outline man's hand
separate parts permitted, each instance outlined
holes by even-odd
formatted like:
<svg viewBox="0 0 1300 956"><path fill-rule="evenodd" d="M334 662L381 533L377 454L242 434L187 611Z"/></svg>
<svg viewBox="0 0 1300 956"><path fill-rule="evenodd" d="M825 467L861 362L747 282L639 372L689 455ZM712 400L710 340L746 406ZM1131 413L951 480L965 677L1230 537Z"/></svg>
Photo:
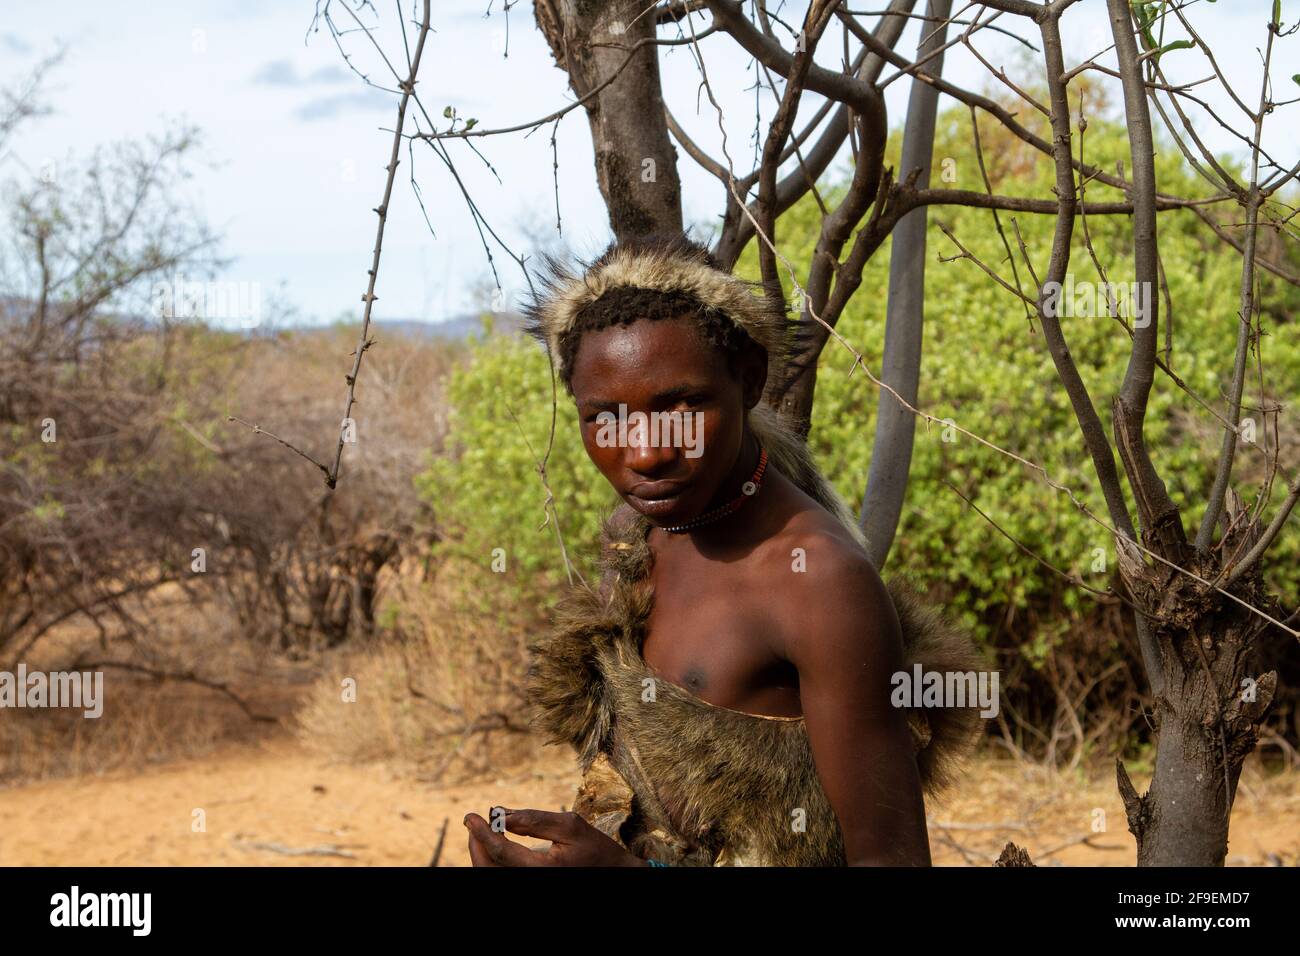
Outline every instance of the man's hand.
<svg viewBox="0 0 1300 956"><path fill-rule="evenodd" d="M512 810L500 808L505 829L511 833L553 841L547 849L531 849L508 839L504 833L494 830L484 818L474 813L467 814L463 821L469 832L469 847L472 865L477 866L584 866L588 867L645 866L650 865L625 849L573 812L561 813L530 809Z"/></svg>

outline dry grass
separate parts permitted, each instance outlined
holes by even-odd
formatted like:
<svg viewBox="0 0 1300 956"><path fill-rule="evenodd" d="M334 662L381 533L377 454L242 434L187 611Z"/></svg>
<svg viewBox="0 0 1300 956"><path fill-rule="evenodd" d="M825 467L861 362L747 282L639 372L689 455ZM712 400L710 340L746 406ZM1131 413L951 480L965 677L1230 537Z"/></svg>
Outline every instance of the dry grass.
<svg viewBox="0 0 1300 956"><path fill-rule="evenodd" d="M449 563L440 568L438 581L426 585L407 572L393 585L389 603L379 617L386 625L382 639L328 662L296 718L297 734L313 751L346 761L382 761L403 767L427 781L457 780L525 765L536 757L539 742L527 733L523 687L526 664L525 646L530 628L539 626L517 613L498 610L509 606L494 575L478 569ZM354 700L348 700L348 687L355 687Z"/></svg>
<svg viewBox="0 0 1300 956"><path fill-rule="evenodd" d="M317 583L330 585L326 598L341 592L340 573L354 566L336 561L381 532L399 538L405 551L420 550L426 515L413 487L414 477L441 445L446 422L442 383L459 350L437 343L388 337L368 355L359 416L364 446L348 450L339 491L323 504L321 477L300 459L264 437L225 421L227 412L253 416L319 456L332 452L353 330L335 329L229 343L223 336L195 331L174 346L194 368L174 384L177 413L159 433L170 458L149 459L156 468L140 479L177 493L203 519L198 525L168 526L165 543L188 564L193 546L206 548L213 573L185 578L185 591L172 583L107 609L93 605L53 628L21 656L29 671L86 670L77 662L104 661L105 712L99 719L85 719L78 710L20 709L0 711L0 785L141 766L206 753L223 744L279 733L322 663L309 597L319 598ZM51 585L57 599L80 598L78 571L71 568ZM366 621L355 603L341 638L353 643ZM151 571L158 552L152 545L130 570ZM105 591L119 590L131 581L108 576L94 582ZM254 721L233 697L210 685L226 686L266 721Z"/></svg>
<svg viewBox="0 0 1300 956"><path fill-rule="evenodd" d="M64 626L24 661L29 671L99 670L103 673L103 712L99 718L86 718L81 709L7 709L0 721L0 785L142 767L179 758L208 754L224 743L261 739L279 730L279 722L293 711L312 666L306 662L291 664L240 641L218 607L192 605L176 588L163 589L133 610L158 624L157 639L146 648L112 645L107 650L94 628L84 624ZM253 720L230 694L174 675L193 674L210 684L225 686L253 712L267 720Z"/></svg>
<svg viewBox="0 0 1300 956"><path fill-rule="evenodd" d="M219 743L242 735L248 721L233 702L220 701L171 682L161 683L128 675L105 674L105 692L115 703L100 719L84 719L79 711L15 710L0 725L0 784L14 784L38 779L99 773L122 768L139 767L166 760L211 753Z"/></svg>

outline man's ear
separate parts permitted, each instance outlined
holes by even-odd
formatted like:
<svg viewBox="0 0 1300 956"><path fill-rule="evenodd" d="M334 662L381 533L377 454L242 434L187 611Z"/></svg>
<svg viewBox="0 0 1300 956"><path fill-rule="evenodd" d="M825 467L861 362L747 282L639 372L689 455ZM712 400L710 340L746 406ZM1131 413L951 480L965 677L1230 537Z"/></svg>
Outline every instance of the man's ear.
<svg viewBox="0 0 1300 956"><path fill-rule="evenodd" d="M768 371L768 357L766 349L756 343L752 343L740 357L740 375L745 406L747 410L754 408L761 401L765 388Z"/></svg>

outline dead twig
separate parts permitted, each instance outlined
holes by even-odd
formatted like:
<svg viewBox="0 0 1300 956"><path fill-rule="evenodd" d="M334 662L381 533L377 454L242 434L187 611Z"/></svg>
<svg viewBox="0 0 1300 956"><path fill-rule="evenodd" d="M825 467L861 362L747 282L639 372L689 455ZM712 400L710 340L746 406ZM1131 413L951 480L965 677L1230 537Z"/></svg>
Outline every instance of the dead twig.
<svg viewBox="0 0 1300 956"><path fill-rule="evenodd" d="M357 854L349 852L347 848L364 849L366 844L324 844L313 846L296 848L273 842L245 842L234 838L231 842L241 850L257 850L295 857L332 857L357 860Z"/></svg>
<svg viewBox="0 0 1300 956"><path fill-rule="evenodd" d="M449 822L449 816L442 823L437 843L431 860L429 864L430 867L437 867L444 847L445 839Z"/></svg>

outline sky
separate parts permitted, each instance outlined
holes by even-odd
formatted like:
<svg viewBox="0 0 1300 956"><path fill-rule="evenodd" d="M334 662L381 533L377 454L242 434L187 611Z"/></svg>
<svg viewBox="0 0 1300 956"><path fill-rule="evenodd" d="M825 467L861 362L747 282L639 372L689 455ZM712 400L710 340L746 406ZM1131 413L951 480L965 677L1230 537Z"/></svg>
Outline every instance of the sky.
<svg viewBox="0 0 1300 956"><path fill-rule="evenodd" d="M7 0L0 32L0 84L11 89L42 59L62 50L42 89L50 114L34 120L0 159L0 181L35 176L51 164L70 169L96 147L194 125L204 139L185 188L199 214L223 237L221 250L230 260L217 279L250 284L290 306L298 323L360 318L397 97L370 87L348 67L326 28L311 31L316 0L178 0L165 4L78 0L55 4ZM488 129L539 119L574 99L524 1L503 12L501 0L434 3L434 23L420 76L420 97L439 123L447 105ZM443 164L424 145L415 151L415 174L427 212L427 223L410 183L411 164L404 149L389 217L377 290L376 318L440 321L480 307L489 278L488 259L461 194ZM516 252L557 241L550 124L537 131L474 141L495 174L460 140L447 148L472 197L490 224ZM582 256L599 251L611 236L596 182L585 112L578 107L559 124L556 147L563 248ZM1213 45L1220 66L1253 106L1261 78L1260 47L1272 0L1198 0L1187 11L1195 26ZM700 42L712 87L723 109L731 154L741 174L750 169L755 102L749 58L720 33ZM721 159L717 114L704 94L688 47L661 52L666 100L678 119L705 149ZM1063 21L1067 67L1091 57L1111 44L1104 0L1080 0ZM722 186L680 154L687 223L710 223L722 211ZM362 14L395 66L405 62L395 5L380 0ZM943 75L967 88L987 89L989 74L966 50L952 49ZM392 80L363 33L340 38L356 67L379 83ZM986 30L976 37L977 49L995 65L1015 66L1019 42ZM516 265L494 244L504 307L515 307L524 284ZM1290 96L1297 44L1289 41L1273 70L1278 100ZM1265 141L1294 162L1297 125L1273 122ZM902 122L910 80L904 78L886 88L891 122ZM1240 144L1208 122L1199 130L1216 150L1240 150ZM1003 16L998 22L1037 42L1025 21ZM803 4L772 5L787 21L802 19ZM919 33L914 26L896 48L911 56ZM1201 78L1181 71L1173 53L1165 62L1178 81ZM1226 114L1233 106L1205 85L1206 96ZM339 0L333 0L335 22L352 25ZM817 59L834 67L838 41ZM811 115L821 100L808 95L800 115ZM1185 50L1183 64L1200 68L1205 61ZM861 9L883 8L885 0L864 0Z"/></svg>

